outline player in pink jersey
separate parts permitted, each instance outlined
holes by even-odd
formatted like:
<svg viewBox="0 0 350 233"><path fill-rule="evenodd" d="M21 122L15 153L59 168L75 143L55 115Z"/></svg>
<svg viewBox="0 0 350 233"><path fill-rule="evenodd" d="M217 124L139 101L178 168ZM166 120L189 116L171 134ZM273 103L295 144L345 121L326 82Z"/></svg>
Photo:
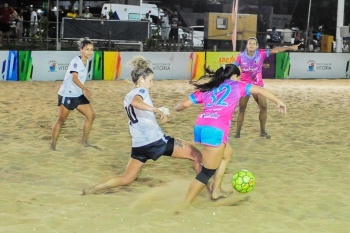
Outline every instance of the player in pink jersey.
<svg viewBox="0 0 350 233"><path fill-rule="evenodd" d="M202 167L201 171L192 182L185 198L184 208L189 206L194 199L203 188L207 185L211 193L211 199L217 199L222 197L226 197L232 192L224 192L221 188L221 184L225 170L233 154L233 150L228 142L228 138L232 117L235 109L239 101L242 96L248 96L251 94L258 95L262 95L276 103L278 108L281 113L286 113L286 107L276 96L266 89L260 87L249 83L239 82L240 69L234 64L228 64L218 69L215 73L206 68L206 70L213 77L206 83L202 84L192 83L197 90L184 100L179 102L175 107L176 112L183 110L194 104L203 104L203 111L198 115L194 129L194 142L203 145L202 158ZM208 185L209 179L214 175L213 182Z"/></svg>
<svg viewBox="0 0 350 233"><path fill-rule="evenodd" d="M270 54L276 54L280 52L290 51L294 51L298 50L299 44L286 47L277 47L270 50L266 49L258 49L258 42L256 38L252 37L247 40L246 50L240 53L235 60L234 64L241 67L242 72L241 79L242 82L249 83L263 87L264 85L262 75L262 71L263 63L266 57L269 57ZM272 137L267 133L265 129L267 117L267 104L266 99L264 96L253 94L254 99L258 103L260 110L259 116L260 124L260 136L269 139ZM240 99L239 104L239 113L237 119L237 129L234 138L240 138L240 134L244 119L244 116L248 101L249 101L249 96L245 96Z"/></svg>

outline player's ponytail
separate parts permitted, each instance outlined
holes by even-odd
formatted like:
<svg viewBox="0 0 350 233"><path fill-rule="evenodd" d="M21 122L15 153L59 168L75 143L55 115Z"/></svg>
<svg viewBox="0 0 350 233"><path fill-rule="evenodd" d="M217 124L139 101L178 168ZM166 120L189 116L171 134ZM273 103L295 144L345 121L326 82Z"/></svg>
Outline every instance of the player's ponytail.
<svg viewBox="0 0 350 233"><path fill-rule="evenodd" d="M191 82L191 84L195 86L195 89L205 92L205 91L209 91L217 87L226 80L231 78L234 75L240 76L240 71L238 67L236 65L232 64L225 64L227 65L222 65L220 68L215 71L215 73L212 69L211 71L209 66L205 66L204 69L209 75L210 79L208 82L202 84L198 84L197 81L201 80L199 79L195 82ZM207 76L201 76L204 77L209 77Z"/></svg>
<svg viewBox="0 0 350 233"><path fill-rule="evenodd" d="M77 42L79 49L83 49L86 45L91 44L93 44L91 40L87 37L83 37L85 38L82 38Z"/></svg>
<svg viewBox="0 0 350 233"><path fill-rule="evenodd" d="M133 68L131 72L131 76L132 80L136 85L137 83L139 78L141 77L145 78L151 74L153 74L153 70L150 67L150 62L145 59L145 58L141 56L137 56L133 58L129 63Z"/></svg>

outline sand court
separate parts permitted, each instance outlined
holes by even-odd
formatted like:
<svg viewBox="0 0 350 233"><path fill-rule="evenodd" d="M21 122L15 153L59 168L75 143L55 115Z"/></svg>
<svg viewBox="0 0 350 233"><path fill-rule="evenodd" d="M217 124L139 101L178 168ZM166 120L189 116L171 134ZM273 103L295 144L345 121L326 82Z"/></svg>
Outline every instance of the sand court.
<svg viewBox="0 0 350 233"><path fill-rule="evenodd" d="M109 190L102 194L81 196L81 189L123 172L130 156L131 139L123 106L124 96L133 86L126 81L89 81L85 84L95 93L91 103L97 115L88 141L97 148L80 146L84 117L76 110L72 111L61 131L56 151L50 151L51 128L57 117L57 86L62 82L0 82L1 93L0 98L0 232L175 232L243 232L247 233L268 232L311 232L344 233L349 232L350 202L349 182L350 168L350 121L349 80L271 80L267 79L264 86L281 98L287 105L287 115L283 116L277 112L272 102L268 102L267 132L273 137L269 140L259 138L258 105L250 98L240 139L234 139L236 113L234 117L229 141L234 149L234 154L226 172L223 183L224 189L233 190L230 181L234 172L242 168L250 170L256 176L256 185L253 191L247 194L234 193L226 199L211 201L205 189L187 211L178 215L174 215L177 206L183 199L190 183L195 176L191 161L162 157L156 162L150 161L145 165L137 180L130 185ZM193 88L185 81L171 80L155 81L150 93L156 107L165 106L172 109L177 102L190 94ZM193 126L201 107L196 106L179 113L172 111L168 122L160 125L166 134L192 142Z"/></svg>

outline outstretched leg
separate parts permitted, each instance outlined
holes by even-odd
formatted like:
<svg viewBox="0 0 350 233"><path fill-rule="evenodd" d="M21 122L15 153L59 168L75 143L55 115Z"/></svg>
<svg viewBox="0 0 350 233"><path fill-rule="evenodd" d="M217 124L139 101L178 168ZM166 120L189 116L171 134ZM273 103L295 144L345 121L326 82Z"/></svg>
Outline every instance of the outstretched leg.
<svg viewBox="0 0 350 233"><path fill-rule="evenodd" d="M222 146L217 147L203 146L202 159L203 167L205 167L207 172L208 171L213 171L217 169L220 165L221 161L222 160L225 148L225 144L220 145ZM203 172L201 170L201 172L192 182L186 195L183 207L184 208L190 205L199 193L207 184L207 182L201 182L199 178ZM207 177L207 173L203 175ZM210 179L210 176L206 178Z"/></svg>
<svg viewBox="0 0 350 233"><path fill-rule="evenodd" d="M266 131L265 126L266 128L267 114L267 102L266 97L265 97L261 95L254 95L254 98L257 103L258 103L260 111L259 115L260 127L260 136L266 138L266 139L270 139L271 137Z"/></svg>
<svg viewBox="0 0 350 233"><path fill-rule="evenodd" d="M233 150L231 145L227 143L225 149L223 158L219 167L216 171L216 172L213 178L213 182L211 187L210 188L212 192L211 195L212 199L216 200L216 199L228 197L232 192L226 192L222 190L221 186L225 171L226 171L227 166L230 161L233 154Z"/></svg>
<svg viewBox="0 0 350 233"><path fill-rule="evenodd" d="M123 175L109 178L105 180L100 183L90 187L85 188L82 190L82 194L85 195L90 194L94 194L101 191L119 186L127 185L136 179L138 175L144 164L138 160L131 158Z"/></svg>
<svg viewBox="0 0 350 233"><path fill-rule="evenodd" d="M58 117L52 128L51 146L50 147L51 150L56 150L56 147L59 134L62 126L68 117L70 112L62 103L58 108Z"/></svg>
<svg viewBox="0 0 350 233"><path fill-rule="evenodd" d="M202 156L200 151L192 145L189 143L181 139L175 138L174 145L174 150L172 156L172 157L176 158L180 158L189 159L193 161L193 165L196 172L197 173L199 173L201 169L201 164Z"/></svg>
<svg viewBox="0 0 350 233"><path fill-rule="evenodd" d="M82 137L81 142L84 146L90 146L88 142L88 138L92 127L93 121L94 121L96 116L92 107L91 104L83 104L85 105L80 105L77 107L78 111L82 113L86 118L83 124L83 133Z"/></svg>
<svg viewBox="0 0 350 233"><path fill-rule="evenodd" d="M236 133L234 137L236 138L240 138L240 134L242 127L244 119L244 117L246 109L249 99L249 97L241 97L239 103L239 111L237 119L237 128Z"/></svg>

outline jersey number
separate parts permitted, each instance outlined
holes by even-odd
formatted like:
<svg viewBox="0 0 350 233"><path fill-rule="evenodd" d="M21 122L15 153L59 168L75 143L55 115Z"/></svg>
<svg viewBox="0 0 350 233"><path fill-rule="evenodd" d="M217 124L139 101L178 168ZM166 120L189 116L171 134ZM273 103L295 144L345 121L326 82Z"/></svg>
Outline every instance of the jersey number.
<svg viewBox="0 0 350 233"><path fill-rule="evenodd" d="M134 111L134 109L132 105L131 104L127 107L125 107L126 114L127 114L129 119L130 119L131 124L134 124L138 122L138 120Z"/></svg>
<svg viewBox="0 0 350 233"><path fill-rule="evenodd" d="M218 106L228 106L228 103L226 102L225 101L229 94L230 94L231 90L231 86L229 85L223 85L218 88L214 88L213 91L213 93L211 97L212 101L210 104L207 104L207 107L211 107L215 105ZM218 92L222 92L220 91L225 91L224 93L219 100L217 100L217 96Z"/></svg>

